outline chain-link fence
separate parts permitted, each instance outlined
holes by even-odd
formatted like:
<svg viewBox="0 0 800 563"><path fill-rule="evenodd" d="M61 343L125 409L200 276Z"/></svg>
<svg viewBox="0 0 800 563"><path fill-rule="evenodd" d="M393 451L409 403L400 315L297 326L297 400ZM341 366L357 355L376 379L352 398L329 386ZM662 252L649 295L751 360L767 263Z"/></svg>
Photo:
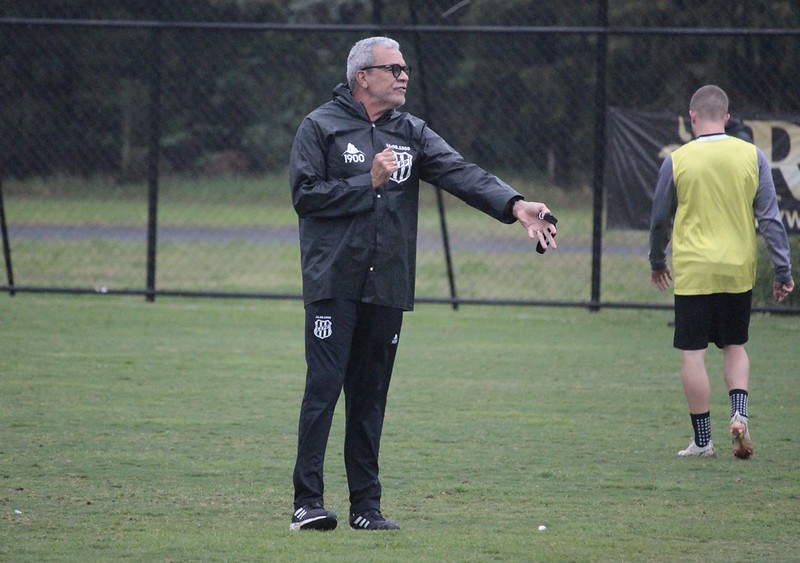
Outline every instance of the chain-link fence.
<svg viewBox="0 0 800 563"><path fill-rule="evenodd" d="M412 70L406 110L421 117L463 155L509 182L529 199L545 201L559 218L558 250L539 257L519 226L504 226L429 186L423 187L418 254L417 300L474 301L601 306L669 306L672 297L650 289L646 231L634 226L606 228L607 108L684 115L692 92L703 83L717 83L730 94L734 115L796 123L800 112L800 28L800 2L707 2L689 7L683 2L493 0L367 1L264 0L129 2L0 1L0 37L3 47L0 69L0 195L7 291L93 291L120 293L297 297L301 293L297 220L291 206L287 172L288 156L296 127L306 114L329 98L333 87L344 80L346 54L356 40L376 33L396 38ZM797 170L800 135L774 128L774 160ZM770 266L762 247L756 306L769 309ZM783 202L800 199L787 182L780 188ZM635 177L620 190L652 190ZM798 260L798 237L792 236L793 260ZM649 208L632 211L647 217Z"/></svg>

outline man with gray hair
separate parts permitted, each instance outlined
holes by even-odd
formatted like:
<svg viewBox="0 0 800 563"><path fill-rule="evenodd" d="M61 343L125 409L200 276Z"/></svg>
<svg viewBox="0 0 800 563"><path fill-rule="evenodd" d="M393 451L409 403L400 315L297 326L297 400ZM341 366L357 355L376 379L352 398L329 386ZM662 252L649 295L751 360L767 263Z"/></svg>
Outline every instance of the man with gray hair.
<svg viewBox="0 0 800 563"><path fill-rule="evenodd" d="M347 83L336 86L333 99L310 113L299 126L291 152L290 176L293 204L298 215L305 312L306 384L300 412L297 455L294 473L294 510L290 530L333 530L337 524L336 515L323 506L323 464L335 406L343 389L345 398L344 458L349 490L350 527L360 530L394 530L400 527L382 515L378 459L387 395L401 332L403 312L413 310L419 192L420 180L439 187L503 223L519 222L542 249L555 248L555 221L544 203L530 202L507 184L461 156L419 118L397 109L405 103L410 71L396 41L385 37L371 37L354 44L347 61Z"/></svg>

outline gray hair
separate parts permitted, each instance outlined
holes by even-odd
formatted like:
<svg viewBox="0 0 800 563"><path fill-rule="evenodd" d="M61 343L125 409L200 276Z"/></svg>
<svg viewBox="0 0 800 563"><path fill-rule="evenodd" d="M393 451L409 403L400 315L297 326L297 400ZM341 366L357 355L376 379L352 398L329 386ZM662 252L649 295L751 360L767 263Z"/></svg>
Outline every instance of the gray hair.
<svg viewBox="0 0 800 563"><path fill-rule="evenodd" d="M357 72L365 67L373 65L375 61L374 47L384 47L390 49L399 49L399 42L387 37L377 36L363 39L359 41L352 47L348 56L346 75L348 85L351 91L354 89L356 81L355 77Z"/></svg>

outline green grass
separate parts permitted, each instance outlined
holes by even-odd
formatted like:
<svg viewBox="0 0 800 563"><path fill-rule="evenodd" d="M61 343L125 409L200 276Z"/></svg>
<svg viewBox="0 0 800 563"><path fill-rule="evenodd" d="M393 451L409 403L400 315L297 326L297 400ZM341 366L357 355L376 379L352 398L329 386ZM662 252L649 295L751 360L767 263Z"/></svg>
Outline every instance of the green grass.
<svg viewBox="0 0 800 563"><path fill-rule="evenodd" d="M137 297L20 295L0 295L0 560L13 561L527 561L787 561L800 555L800 446L800 392L796 380L800 318L754 315L749 346L752 365L750 414L757 455L747 463L728 453L724 433L728 407L718 351L709 351L714 439L723 452L715 459L677 459L675 452L686 445L691 431L679 379L679 354L672 349L669 312L463 306L456 313L446 306L424 305L406 316L386 420L381 460L385 512L403 525L399 533L358 533L343 526L331 533L293 533L288 530L297 417L303 387L302 306L296 301L158 299L150 304ZM342 458L342 416L338 413L334 424L326 465L326 503L341 515L348 509Z"/></svg>
<svg viewBox="0 0 800 563"><path fill-rule="evenodd" d="M296 229L297 217L292 207L285 173L266 177L224 177L212 178L164 177L160 183L158 219L160 225L155 287L162 290L215 291L276 294L300 294L299 251L296 239L264 237L263 241L229 240L223 244L196 240L167 240L165 229L188 228L206 231L238 229ZM146 274L147 187L145 183L120 185L107 178L86 179L54 177L47 180L4 181L7 219L13 231L15 225L136 228L140 240L122 240L100 233L94 238L60 240L54 236L36 239L13 238L10 245L17 286L87 288L104 287L121 290L144 290ZM445 201L457 293L460 298L587 303L591 298L593 217L589 192L566 192L540 182L512 178L511 183L530 198L547 202L559 218L559 249L542 257L533 252L533 243L519 247L528 235L517 225L502 225L446 194ZM643 231L603 231L600 296L602 302L670 304L671 293L660 293L649 285L648 233ZM431 186L422 186L419 227L420 239L428 242L418 249L417 298L441 299L450 297L435 194ZM771 268L762 243L758 283L753 296L756 305L771 305ZM800 306L800 290L788 299L788 306ZM800 247L800 238L793 237L794 255Z"/></svg>
<svg viewBox="0 0 800 563"><path fill-rule="evenodd" d="M165 177L159 183L159 223L164 226L225 227L281 226L296 225L297 220L291 209L288 181L284 175L265 177L221 177L215 178ZM69 177L56 177L45 180L35 178L23 181L4 180L3 188L7 198L8 220L20 223L50 225L139 226L146 228L148 216L148 186L144 183L119 185L109 178L84 179Z"/></svg>

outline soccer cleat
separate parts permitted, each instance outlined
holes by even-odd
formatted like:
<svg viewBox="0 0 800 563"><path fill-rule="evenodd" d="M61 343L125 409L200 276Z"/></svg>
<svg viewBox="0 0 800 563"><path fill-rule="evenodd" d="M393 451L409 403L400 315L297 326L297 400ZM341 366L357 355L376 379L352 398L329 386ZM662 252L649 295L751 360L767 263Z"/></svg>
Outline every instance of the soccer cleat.
<svg viewBox="0 0 800 563"><path fill-rule="evenodd" d="M385 518L379 510L375 509L371 509L359 514L351 514L350 519L350 527L357 530L399 530L400 526L396 523Z"/></svg>
<svg viewBox="0 0 800 563"><path fill-rule="evenodd" d="M335 529L337 525L337 518L335 513L327 510L319 503L311 503L295 510L290 526L290 530L317 530L326 531Z"/></svg>
<svg viewBox="0 0 800 563"><path fill-rule="evenodd" d="M748 428L748 418L741 415L736 411L730 420L729 429L732 438L733 446L733 452L734 456L740 459L749 459L753 454L753 447Z"/></svg>
<svg viewBox="0 0 800 563"><path fill-rule="evenodd" d="M700 447L695 444L694 439L691 440L687 448L678 452L678 457L690 457L694 456L699 457L711 457L715 456L715 450L713 446L713 442L711 441L704 447Z"/></svg>

